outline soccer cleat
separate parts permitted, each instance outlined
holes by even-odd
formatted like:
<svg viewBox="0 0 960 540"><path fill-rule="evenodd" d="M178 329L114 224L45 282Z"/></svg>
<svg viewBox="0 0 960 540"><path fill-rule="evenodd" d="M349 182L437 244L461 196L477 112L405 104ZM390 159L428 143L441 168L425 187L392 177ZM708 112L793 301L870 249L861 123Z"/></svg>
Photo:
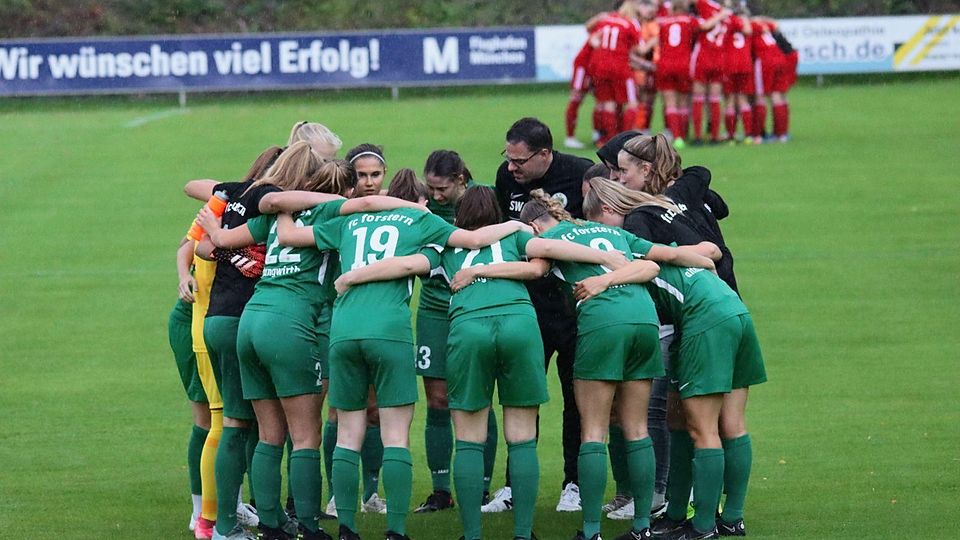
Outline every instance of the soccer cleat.
<svg viewBox="0 0 960 540"><path fill-rule="evenodd" d="M363 502L360 509L362 513L366 513L387 514L387 505L385 500L379 497L378 493L373 493L367 501Z"/></svg>
<svg viewBox="0 0 960 540"><path fill-rule="evenodd" d="M290 536L285 531L280 528L275 528L260 524L258 527L258 532L256 536L257 540L289 540Z"/></svg>
<svg viewBox="0 0 960 540"><path fill-rule="evenodd" d="M582 510L581 505L579 486L571 482L566 485L563 489L558 503L556 507L556 511L561 512L578 512Z"/></svg>
<svg viewBox="0 0 960 540"><path fill-rule="evenodd" d="M780 136L779 137L778 139L780 143L788 143L790 139L789 136L790 135L785 134Z"/></svg>
<svg viewBox="0 0 960 540"><path fill-rule="evenodd" d="M394 532L388 530L385 534L385 540L411 540L407 535Z"/></svg>
<svg viewBox="0 0 960 540"><path fill-rule="evenodd" d="M282 523L280 528L288 537L293 538L297 536L299 529L299 523L297 519L287 516L287 520L283 523Z"/></svg>
<svg viewBox="0 0 960 540"><path fill-rule="evenodd" d="M626 533L615 538L615 540L652 540L653 536L649 528L645 528L640 531L636 531L632 529Z"/></svg>
<svg viewBox="0 0 960 540"><path fill-rule="evenodd" d="M230 532L225 535L220 534L214 526L212 537L212 540L257 540L257 536L249 532L240 525L238 523Z"/></svg>
<svg viewBox="0 0 960 540"><path fill-rule="evenodd" d="M654 492L654 494L651 503L651 508L650 512L651 516L651 519L656 518L663 514L666 510L666 503L665 494L663 493Z"/></svg>
<svg viewBox="0 0 960 540"><path fill-rule="evenodd" d="M490 495L489 491L484 491L482 499L481 506L488 504L490 501Z"/></svg>
<svg viewBox="0 0 960 540"><path fill-rule="evenodd" d="M588 539L586 538L584 533L579 529L572 540L598 540L602 540L601 534L597 533L592 536Z"/></svg>
<svg viewBox="0 0 960 540"><path fill-rule="evenodd" d="M416 513L428 513L453 508L455 504L450 493L446 491L436 490L427 497L426 501L413 511Z"/></svg>
<svg viewBox="0 0 960 540"><path fill-rule="evenodd" d="M212 538L215 522L204 518L201 516L198 520L194 532L194 537L198 540L209 540Z"/></svg>
<svg viewBox="0 0 960 540"><path fill-rule="evenodd" d="M716 525L719 536L746 536L745 528L743 519L739 519L733 523L729 524L718 517Z"/></svg>
<svg viewBox="0 0 960 540"><path fill-rule="evenodd" d="M603 505L602 511L607 513L612 512L621 508L631 503L633 499L629 495L621 494L616 494L614 498L609 502Z"/></svg>
<svg viewBox="0 0 960 540"><path fill-rule="evenodd" d="M512 509L512 490L509 486L505 486L494 493L490 502L481 506L481 512L486 513L497 513L507 511Z"/></svg>
<svg viewBox="0 0 960 540"><path fill-rule="evenodd" d="M295 502L293 498L288 496L284 509L286 513L289 518L297 518L296 513Z"/></svg>
<svg viewBox="0 0 960 540"><path fill-rule="evenodd" d="M306 529L301 525L298 530L297 534L293 537L297 540L334 540L331 536L322 529L314 532Z"/></svg>
<svg viewBox="0 0 960 540"><path fill-rule="evenodd" d="M196 513L192 513L188 524L188 530L191 531L195 531L196 527L199 517L200 517L199 512L194 512Z"/></svg>
<svg viewBox="0 0 960 540"><path fill-rule="evenodd" d="M341 524L339 528L339 535L338 533L339 540L361 540L360 536L355 532L350 529L345 525Z"/></svg>
<svg viewBox="0 0 960 540"><path fill-rule="evenodd" d="M565 147L572 149L582 149L586 146L580 141L574 137L567 137L564 143Z"/></svg>
<svg viewBox="0 0 960 540"><path fill-rule="evenodd" d="M633 499L630 502L623 506L607 513L607 518L614 520L633 520L635 513L635 505Z"/></svg>
<svg viewBox="0 0 960 540"><path fill-rule="evenodd" d="M699 531L695 528L690 520L683 522L683 526L669 534L661 537L665 540L706 540L720 537L715 526L707 531Z"/></svg>
<svg viewBox="0 0 960 540"><path fill-rule="evenodd" d="M657 538L664 538L682 528L686 520L675 520L670 518L665 514L653 521L650 528L653 536Z"/></svg>
<svg viewBox="0 0 960 540"><path fill-rule="evenodd" d="M334 495L329 500L325 510L325 514L332 516L336 519L338 516Z"/></svg>
<svg viewBox="0 0 960 540"><path fill-rule="evenodd" d="M248 527L255 527L259 525L259 518L256 509L252 505L240 502L237 507L237 511L236 515L237 521L240 525Z"/></svg>

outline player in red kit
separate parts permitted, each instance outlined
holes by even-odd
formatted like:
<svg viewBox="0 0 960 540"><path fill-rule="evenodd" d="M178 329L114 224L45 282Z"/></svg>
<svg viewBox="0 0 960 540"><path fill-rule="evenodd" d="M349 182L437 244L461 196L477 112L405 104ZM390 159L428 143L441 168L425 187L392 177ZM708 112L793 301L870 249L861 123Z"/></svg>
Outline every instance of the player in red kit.
<svg viewBox="0 0 960 540"><path fill-rule="evenodd" d="M753 114L755 123L754 134L754 142L761 143L765 131L768 96L778 88L783 88L786 80L786 59L782 51L777 47L777 43L771 32L777 27L773 20L765 17L754 17L752 21L753 25L753 42L755 61L755 97Z"/></svg>
<svg viewBox="0 0 960 540"><path fill-rule="evenodd" d="M591 87L591 80L588 70L591 54L593 49L588 38L575 58L573 64L573 75L571 81L571 91L565 115L566 125L566 135L565 146L569 148L581 149L585 147L575 136L579 108L584 97ZM594 124L597 124L597 110L594 109Z"/></svg>
<svg viewBox="0 0 960 540"><path fill-rule="evenodd" d="M727 96L727 106L725 118L726 130L730 140L735 140L738 107L743 122L745 139L752 137L754 126L750 98L754 93L752 45L752 26L743 8L734 9L735 15L729 18L727 22L728 33L724 42L723 64L724 68L724 92Z"/></svg>
<svg viewBox="0 0 960 540"><path fill-rule="evenodd" d="M629 63L630 51L636 47L640 40L640 26L637 20L638 11L634 0L627 0L620 7L617 12L608 14L599 21L591 34L590 41L594 48L591 57L589 70L593 78L594 94L599 107L601 137L596 143L601 146L621 130L621 126L633 126L638 112L637 89ZM618 110L623 107L623 118L619 117Z"/></svg>
<svg viewBox="0 0 960 540"><path fill-rule="evenodd" d="M689 4L687 0L674 0L668 10L668 14L657 19L660 29L658 41L660 50L660 60L657 66L657 88L663 95L667 127L673 135L675 146L682 147L689 122L688 94L691 88L690 65L694 39L696 32L712 30L721 20L729 15L730 11L722 9L710 18L700 22L688 13Z"/></svg>
<svg viewBox="0 0 960 540"><path fill-rule="evenodd" d="M781 142L787 142L789 138L789 104L787 98L787 94L797 80L797 69L799 57L798 51L794 49L792 45L775 26L772 33L779 49L783 54L783 61L779 72L775 75L770 94L773 107L773 133L775 138Z"/></svg>
<svg viewBox="0 0 960 540"><path fill-rule="evenodd" d="M704 104L709 98L710 132L711 142L717 142L719 137L723 88L723 53L725 41L727 37L727 25L721 21L709 31L698 33L691 57L692 89L692 118L695 143L702 141ZM699 22L704 21L712 17L724 7L713 0L697 0L695 5Z"/></svg>

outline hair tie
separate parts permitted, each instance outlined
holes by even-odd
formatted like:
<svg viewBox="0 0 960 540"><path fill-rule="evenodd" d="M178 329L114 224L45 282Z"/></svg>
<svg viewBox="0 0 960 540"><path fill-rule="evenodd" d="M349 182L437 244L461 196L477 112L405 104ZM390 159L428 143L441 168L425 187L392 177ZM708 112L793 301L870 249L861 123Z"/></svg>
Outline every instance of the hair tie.
<svg viewBox="0 0 960 540"><path fill-rule="evenodd" d="M375 152L371 151L364 151L351 158L349 162L352 164L358 159L364 156L372 156L377 158L381 163L385 165L385 161L383 157L379 154Z"/></svg>

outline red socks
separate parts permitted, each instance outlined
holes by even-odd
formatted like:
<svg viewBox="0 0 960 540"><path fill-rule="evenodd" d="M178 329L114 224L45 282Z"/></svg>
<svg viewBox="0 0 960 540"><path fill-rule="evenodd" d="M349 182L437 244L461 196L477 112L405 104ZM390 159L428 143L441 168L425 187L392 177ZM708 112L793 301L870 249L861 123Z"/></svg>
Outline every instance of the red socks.
<svg viewBox="0 0 960 540"><path fill-rule="evenodd" d="M625 131L631 129L636 125L637 119L640 115L640 107L639 105L636 107L631 107L626 109L623 113L621 131Z"/></svg>
<svg viewBox="0 0 960 540"><path fill-rule="evenodd" d="M709 101L710 129L710 136L712 141L717 141L719 138L721 119L721 100L719 96L710 96Z"/></svg>
<svg viewBox="0 0 960 540"><path fill-rule="evenodd" d="M763 136L765 131L767 111L766 99L758 96L753 109L754 116L753 133L757 136Z"/></svg>
<svg viewBox="0 0 960 540"><path fill-rule="evenodd" d="M728 138L732 140L735 138L737 117L736 114L736 109L733 105L729 105L726 110L725 119L725 125L728 136Z"/></svg>
<svg viewBox="0 0 960 540"><path fill-rule="evenodd" d="M773 125L774 135L780 137L788 134L789 124L789 104L785 102L781 104L773 106Z"/></svg>
<svg viewBox="0 0 960 540"><path fill-rule="evenodd" d="M749 106L740 107L740 114L744 127L744 133L746 137L751 137L756 134L754 121L753 112Z"/></svg>
<svg viewBox="0 0 960 540"><path fill-rule="evenodd" d="M694 132L694 137L697 141L702 139L703 109L705 100L703 95L694 95L692 99L692 116Z"/></svg>
<svg viewBox="0 0 960 540"><path fill-rule="evenodd" d="M571 99L568 103L566 111L566 129L567 137L573 137L575 133L579 108L583 100L575 100Z"/></svg>

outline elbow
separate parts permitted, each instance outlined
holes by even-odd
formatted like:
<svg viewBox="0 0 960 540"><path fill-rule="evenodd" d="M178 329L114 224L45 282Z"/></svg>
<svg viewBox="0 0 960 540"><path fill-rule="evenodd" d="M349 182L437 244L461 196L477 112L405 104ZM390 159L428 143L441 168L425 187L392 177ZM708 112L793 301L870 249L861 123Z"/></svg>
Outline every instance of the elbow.
<svg viewBox="0 0 960 540"><path fill-rule="evenodd" d="M259 212L266 214L275 214L280 212L280 209L277 203L276 193L269 193L262 198L258 206Z"/></svg>

